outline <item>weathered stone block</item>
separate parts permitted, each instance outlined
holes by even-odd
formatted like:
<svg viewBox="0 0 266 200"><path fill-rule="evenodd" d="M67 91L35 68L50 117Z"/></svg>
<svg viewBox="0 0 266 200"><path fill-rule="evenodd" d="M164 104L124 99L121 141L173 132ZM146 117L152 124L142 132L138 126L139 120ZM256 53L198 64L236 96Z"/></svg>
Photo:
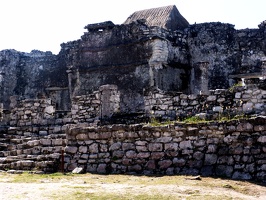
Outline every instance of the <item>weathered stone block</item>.
<svg viewBox="0 0 266 200"><path fill-rule="evenodd" d="M173 160L173 164L178 167L181 167L185 165L186 164L186 160L182 158L174 158Z"/></svg>
<svg viewBox="0 0 266 200"><path fill-rule="evenodd" d="M197 160L202 160L204 156L204 153L197 151L193 154L193 158Z"/></svg>
<svg viewBox="0 0 266 200"><path fill-rule="evenodd" d="M146 141L136 141L135 144L139 146L145 146L149 143Z"/></svg>
<svg viewBox="0 0 266 200"><path fill-rule="evenodd" d="M134 171L132 172L137 172L142 170L142 167L140 165L136 164L137 165L129 166L128 167L128 171L130 172Z"/></svg>
<svg viewBox="0 0 266 200"><path fill-rule="evenodd" d="M56 139L52 140L52 145L56 146L60 146L64 145L64 140L62 139Z"/></svg>
<svg viewBox="0 0 266 200"><path fill-rule="evenodd" d="M252 179L251 175L248 173L237 171L233 173L232 177L233 179L242 180L248 180Z"/></svg>
<svg viewBox="0 0 266 200"><path fill-rule="evenodd" d="M188 97L189 96L185 94L181 94L179 97L181 98L179 99L187 99Z"/></svg>
<svg viewBox="0 0 266 200"><path fill-rule="evenodd" d="M137 157L137 153L135 151L131 150L126 152L126 157L132 159Z"/></svg>
<svg viewBox="0 0 266 200"><path fill-rule="evenodd" d="M193 142L193 145L196 147L201 147L206 145L206 140L197 140Z"/></svg>
<svg viewBox="0 0 266 200"><path fill-rule="evenodd" d="M164 146L160 143L150 143L148 146L149 151L155 152L158 151L162 151L163 147Z"/></svg>
<svg viewBox="0 0 266 200"><path fill-rule="evenodd" d="M222 165L218 165L215 171L216 171L216 175L224 177L228 177L228 178L232 176L233 171L233 167L232 166Z"/></svg>
<svg viewBox="0 0 266 200"><path fill-rule="evenodd" d="M141 152L137 154L137 157L140 158L149 158L150 157L150 153L148 152Z"/></svg>
<svg viewBox="0 0 266 200"><path fill-rule="evenodd" d="M243 109L242 107L243 111L243 112L248 113L252 112L254 107L254 104L250 102L243 104Z"/></svg>
<svg viewBox="0 0 266 200"><path fill-rule="evenodd" d="M55 108L52 106L47 106L44 110L45 113L52 114L55 112Z"/></svg>
<svg viewBox="0 0 266 200"><path fill-rule="evenodd" d="M33 167L35 165L34 162L35 161L25 160L21 160L23 161L18 161L17 164L17 166L24 167Z"/></svg>
<svg viewBox="0 0 266 200"><path fill-rule="evenodd" d="M178 151L179 150L179 146L178 143L166 143L165 146L165 151L169 150L174 151Z"/></svg>
<svg viewBox="0 0 266 200"><path fill-rule="evenodd" d="M76 135L76 139L79 140L83 141L89 139L88 134L82 133L83 134L78 134Z"/></svg>
<svg viewBox="0 0 266 200"><path fill-rule="evenodd" d="M88 148L86 147L88 146L80 146L79 148L79 152L82 153L87 153Z"/></svg>
<svg viewBox="0 0 266 200"><path fill-rule="evenodd" d="M217 155L215 154L206 154L205 157L204 164L207 165L212 165L216 163L217 159Z"/></svg>
<svg viewBox="0 0 266 200"><path fill-rule="evenodd" d="M119 151L115 150L117 151L113 151L112 156L113 159L115 160L119 158L122 158L124 156L124 152L123 151Z"/></svg>
<svg viewBox="0 0 266 200"><path fill-rule="evenodd" d="M39 135L42 136L47 136L48 134L48 132L46 131L39 131Z"/></svg>
<svg viewBox="0 0 266 200"><path fill-rule="evenodd" d="M214 111L212 112L216 112L219 113L223 111L223 108L220 106L214 106L212 110Z"/></svg>
<svg viewBox="0 0 266 200"><path fill-rule="evenodd" d="M40 144L46 146L51 146L52 142L51 143L51 139L40 139Z"/></svg>
<svg viewBox="0 0 266 200"><path fill-rule="evenodd" d="M73 146L66 146L65 148L65 152L68 153L73 154L77 153L78 148Z"/></svg>
<svg viewBox="0 0 266 200"><path fill-rule="evenodd" d="M127 151L127 150L131 150L135 149L135 145L132 143L123 143L122 146L122 150Z"/></svg>
<svg viewBox="0 0 266 200"><path fill-rule="evenodd" d="M252 131L253 131L253 125L247 122L248 123L240 123L237 127L237 131L243 132L244 131L249 131L247 132Z"/></svg>
<svg viewBox="0 0 266 200"><path fill-rule="evenodd" d="M266 143L266 136L260 136L257 141L261 143Z"/></svg>
<svg viewBox="0 0 266 200"><path fill-rule="evenodd" d="M31 140L33 141L29 141L28 140L27 145L31 147L36 146L38 146L40 144L40 140Z"/></svg>
<svg viewBox="0 0 266 200"><path fill-rule="evenodd" d="M214 95L209 96L207 97L207 101L216 101L217 97Z"/></svg>
<svg viewBox="0 0 266 200"><path fill-rule="evenodd" d="M188 99L193 100L197 99L197 95L193 94L189 94L191 95L188 95Z"/></svg>
<svg viewBox="0 0 266 200"><path fill-rule="evenodd" d="M170 160L161 160L163 161L159 161L158 164L160 169L165 169L169 168L172 164L172 161Z"/></svg>
<svg viewBox="0 0 266 200"><path fill-rule="evenodd" d="M101 174L105 174L107 171L106 172L107 166L107 165L103 163L102 163L100 164L99 164L97 168L97 172Z"/></svg>
<svg viewBox="0 0 266 200"><path fill-rule="evenodd" d="M136 146L136 150L139 152L144 152L148 151L148 147L146 146Z"/></svg>
<svg viewBox="0 0 266 200"><path fill-rule="evenodd" d="M112 134L109 132L100 132L102 133L98 133L98 138L101 139L107 139L111 138Z"/></svg>
<svg viewBox="0 0 266 200"><path fill-rule="evenodd" d="M156 139L156 142L166 143L170 143L168 142L172 141L172 137L163 137Z"/></svg>
<svg viewBox="0 0 266 200"><path fill-rule="evenodd" d="M181 141L179 145L180 149L192 149L192 146L191 141Z"/></svg>
<svg viewBox="0 0 266 200"><path fill-rule="evenodd" d="M158 160L164 157L164 153L162 152L152 152L151 155L151 159L156 160Z"/></svg>
<svg viewBox="0 0 266 200"><path fill-rule="evenodd" d="M99 151L99 144L98 143L94 143L90 145L89 144L89 148L88 152L91 153L98 153Z"/></svg>
<svg viewBox="0 0 266 200"><path fill-rule="evenodd" d="M111 151L112 151L116 150L121 149L122 144L120 143L122 142L119 142L112 144L109 149Z"/></svg>
<svg viewBox="0 0 266 200"><path fill-rule="evenodd" d="M156 165L155 160L150 160L146 163L145 168L152 170L156 169Z"/></svg>

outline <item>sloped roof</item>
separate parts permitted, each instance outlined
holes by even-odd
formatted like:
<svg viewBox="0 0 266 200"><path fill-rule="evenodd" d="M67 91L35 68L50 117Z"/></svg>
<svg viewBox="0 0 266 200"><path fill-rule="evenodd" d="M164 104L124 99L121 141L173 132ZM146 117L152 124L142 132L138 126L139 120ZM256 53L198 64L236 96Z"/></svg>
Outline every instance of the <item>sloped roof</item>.
<svg viewBox="0 0 266 200"><path fill-rule="evenodd" d="M145 19L148 26L158 26L167 29L175 30L179 29L183 29L187 27L188 27L189 24L187 20L182 16L178 10L175 5L170 5L170 6L148 9L134 12L133 14L128 17L124 24L129 24L133 22L138 20Z"/></svg>

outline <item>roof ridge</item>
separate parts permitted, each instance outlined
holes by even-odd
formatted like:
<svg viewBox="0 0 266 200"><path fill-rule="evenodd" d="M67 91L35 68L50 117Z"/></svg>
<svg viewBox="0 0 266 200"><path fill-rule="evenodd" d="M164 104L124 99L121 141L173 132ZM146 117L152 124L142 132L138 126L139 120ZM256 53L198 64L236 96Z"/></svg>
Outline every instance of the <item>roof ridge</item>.
<svg viewBox="0 0 266 200"><path fill-rule="evenodd" d="M124 24L128 24L141 19L146 19L146 24L149 26L156 26L161 27L167 29L175 30L178 29L182 29L186 28L189 24L186 20L180 13L176 7L175 5L168 5L168 6L146 9L138 11L136 11L128 17Z"/></svg>

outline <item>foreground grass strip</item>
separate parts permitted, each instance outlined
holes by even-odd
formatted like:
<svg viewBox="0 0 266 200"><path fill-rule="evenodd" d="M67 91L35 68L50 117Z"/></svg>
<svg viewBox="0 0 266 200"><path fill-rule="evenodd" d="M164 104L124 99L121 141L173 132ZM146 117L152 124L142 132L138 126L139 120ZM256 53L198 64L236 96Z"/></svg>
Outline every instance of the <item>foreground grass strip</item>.
<svg viewBox="0 0 266 200"><path fill-rule="evenodd" d="M266 198L266 188L258 184L242 181L238 181L216 178L212 178L202 177L201 180L196 180L188 176L144 176L122 175L108 175L84 174L64 174L60 173L50 174L42 174L42 175L23 173L24 174L12 174L0 173L0 182L4 187L8 183L10 188L14 186L13 190L14 194L5 193L5 199L30 199L29 196L33 193L36 195L40 195L45 199L117 199L136 199L140 200L145 199L158 199L162 200L169 199L196 199L203 200L207 199L218 200L223 199L227 200L232 199L256 199L258 196L261 199ZM20 195L15 193L20 191ZM18 185L22 184L22 188Z"/></svg>

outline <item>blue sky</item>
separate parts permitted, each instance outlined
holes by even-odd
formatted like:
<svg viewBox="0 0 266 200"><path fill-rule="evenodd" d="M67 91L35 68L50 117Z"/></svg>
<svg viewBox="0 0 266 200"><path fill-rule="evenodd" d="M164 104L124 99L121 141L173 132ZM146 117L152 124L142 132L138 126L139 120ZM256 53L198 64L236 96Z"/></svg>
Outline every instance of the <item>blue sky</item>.
<svg viewBox="0 0 266 200"><path fill-rule="evenodd" d="M262 21L266 20L266 0L0 0L0 25L1 29L0 38L0 50L7 49L15 49L19 51L29 52L34 49L45 51L51 51L56 54L60 51L60 43L79 39L85 30L84 26L90 23L96 23L110 20L117 24L123 23L129 15L136 11L151 8L170 5L176 5L181 14L188 20L190 24L208 22L221 22L234 24L236 29L252 28L256 28Z"/></svg>

